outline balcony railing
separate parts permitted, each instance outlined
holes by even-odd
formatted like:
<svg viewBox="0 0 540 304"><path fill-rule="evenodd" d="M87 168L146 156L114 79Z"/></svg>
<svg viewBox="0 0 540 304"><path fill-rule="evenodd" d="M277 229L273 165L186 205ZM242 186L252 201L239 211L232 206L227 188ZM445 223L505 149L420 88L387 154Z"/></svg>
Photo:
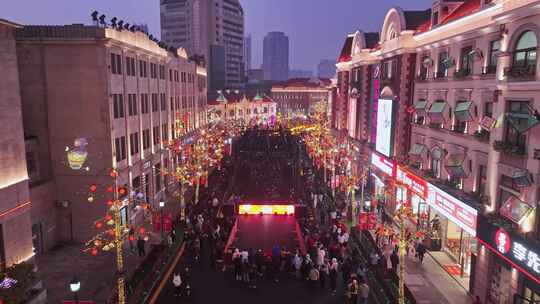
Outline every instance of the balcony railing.
<svg viewBox="0 0 540 304"><path fill-rule="evenodd" d="M510 79L515 80L524 80L526 81L535 80L536 71L536 67L533 65L529 65L527 66L515 66L509 67L504 69L504 76Z"/></svg>
<svg viewBox="0 0 540 304"><path fill-rule="evenodd" d="M447 72L445 71L437 71L439 72L435 73L434 78L440 80L446 79L448 76L447 77Z"/></svg>
<svg viewBox="0 0 540 304"><path fill-rule="evenodd" d="M526 150L524 146L520 146L513 143L508 142L504 141L494 141L493 146L493 148L495 151L511 155L522 156L526 154Z"/></svg>
<svg viewBox="0 0 540 304"><path fill-rule="evenodd" d="M461 69L454 72L454 79L464 79L471 75L472 73L473 72L469 69Z"/></svg>
<svg viewBox="0 0 540 304"><path fill-rule="evenodd" d="M428 79L427 73L422 73L418 75L417 74L416 79L418 81L427 81Z"/></svg>
<svg viewBox="0 0 540 304"><path fill-rule="evenodd" d="M480 141L485 142L489 141L490 136L490 132L486 130L482 129L482 130L477 131L473 134L476 139Z"/></svg>
<svg viewBox="0 0 540 304"><path fill-rule="evenodd" d="M495 65L488 65L483 68L482 74L484 75L488 75L495 74L497 69L497 66Z"/></svg>

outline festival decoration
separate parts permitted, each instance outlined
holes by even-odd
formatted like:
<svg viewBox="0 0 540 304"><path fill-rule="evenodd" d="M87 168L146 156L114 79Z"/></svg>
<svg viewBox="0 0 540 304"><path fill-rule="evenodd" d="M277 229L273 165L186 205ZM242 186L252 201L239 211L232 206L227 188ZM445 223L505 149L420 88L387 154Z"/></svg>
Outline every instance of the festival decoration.
<svg viewBox="0 0 540 304"><path fill-rule="evenodd" d="M80 170L84 165L86 161L89 152L85 149L88 144L86 138L77 138L74 142L74 148L66 147L67 156L69 165L71 169L76 170ZM89 167L84 168L88 171Z"/></svg>

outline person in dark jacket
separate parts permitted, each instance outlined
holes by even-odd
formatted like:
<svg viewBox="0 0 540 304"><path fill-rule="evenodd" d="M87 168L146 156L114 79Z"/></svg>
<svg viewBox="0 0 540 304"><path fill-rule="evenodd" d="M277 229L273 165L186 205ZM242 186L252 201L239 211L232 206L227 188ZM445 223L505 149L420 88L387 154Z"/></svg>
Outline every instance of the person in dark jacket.
<svg viewBox="0 0 540 304"><path fill-rule="evenodd" d="M137 240L137 243L138 255L141 257L145 256L145 241L140 235Z"/></svg>
<svg viewBox="0 0 540 304"><path fill-rule="evenodd" d="M390 259L392 266L393 271L397 273L397 268L399 264L399 257L396 250L394 250L390 256Z"/></svg>

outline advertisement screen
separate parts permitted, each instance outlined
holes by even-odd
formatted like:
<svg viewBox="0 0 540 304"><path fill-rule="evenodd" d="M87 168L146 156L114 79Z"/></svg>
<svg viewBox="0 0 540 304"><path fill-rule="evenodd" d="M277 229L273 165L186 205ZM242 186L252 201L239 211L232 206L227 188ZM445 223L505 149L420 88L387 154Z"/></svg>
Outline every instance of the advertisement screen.
<svg viewBox="0 0 540 304"><path fill-rule="evenodd" d="M393 100L385 99L378 99L377 116L376 139L376 151L388 157L391 157L392 147L392 140L393 118Z"/></svg>

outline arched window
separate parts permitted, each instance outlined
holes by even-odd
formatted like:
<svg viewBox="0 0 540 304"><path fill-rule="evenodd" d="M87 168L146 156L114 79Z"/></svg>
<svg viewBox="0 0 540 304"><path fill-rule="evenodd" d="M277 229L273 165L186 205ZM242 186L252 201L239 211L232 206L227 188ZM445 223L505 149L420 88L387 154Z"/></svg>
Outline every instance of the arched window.
<svg viewBox="0 0 540 304"><path fill-rule="evenodd" d="M441 163L442 155L443 154L441 149L437 147L432 150L431 155L431 170L433 174L435 177L440 178Z"/></svg>
<svg viewBox="0 0 540 304"><path fill-rule="evenodd" d="M389 31L388 38L389 36L389 40L393 40L393 39L397 38L397 34L394 27L392 26Z"/></svg>
<svg viewBox="0 0 540 304"><path fill-rule="evenodd" d="M532 31L524 31L520 36L517 42L515 47L513 61L513 65L523 67L536 66L537 50L537 41L536 34Z"/></svg>

